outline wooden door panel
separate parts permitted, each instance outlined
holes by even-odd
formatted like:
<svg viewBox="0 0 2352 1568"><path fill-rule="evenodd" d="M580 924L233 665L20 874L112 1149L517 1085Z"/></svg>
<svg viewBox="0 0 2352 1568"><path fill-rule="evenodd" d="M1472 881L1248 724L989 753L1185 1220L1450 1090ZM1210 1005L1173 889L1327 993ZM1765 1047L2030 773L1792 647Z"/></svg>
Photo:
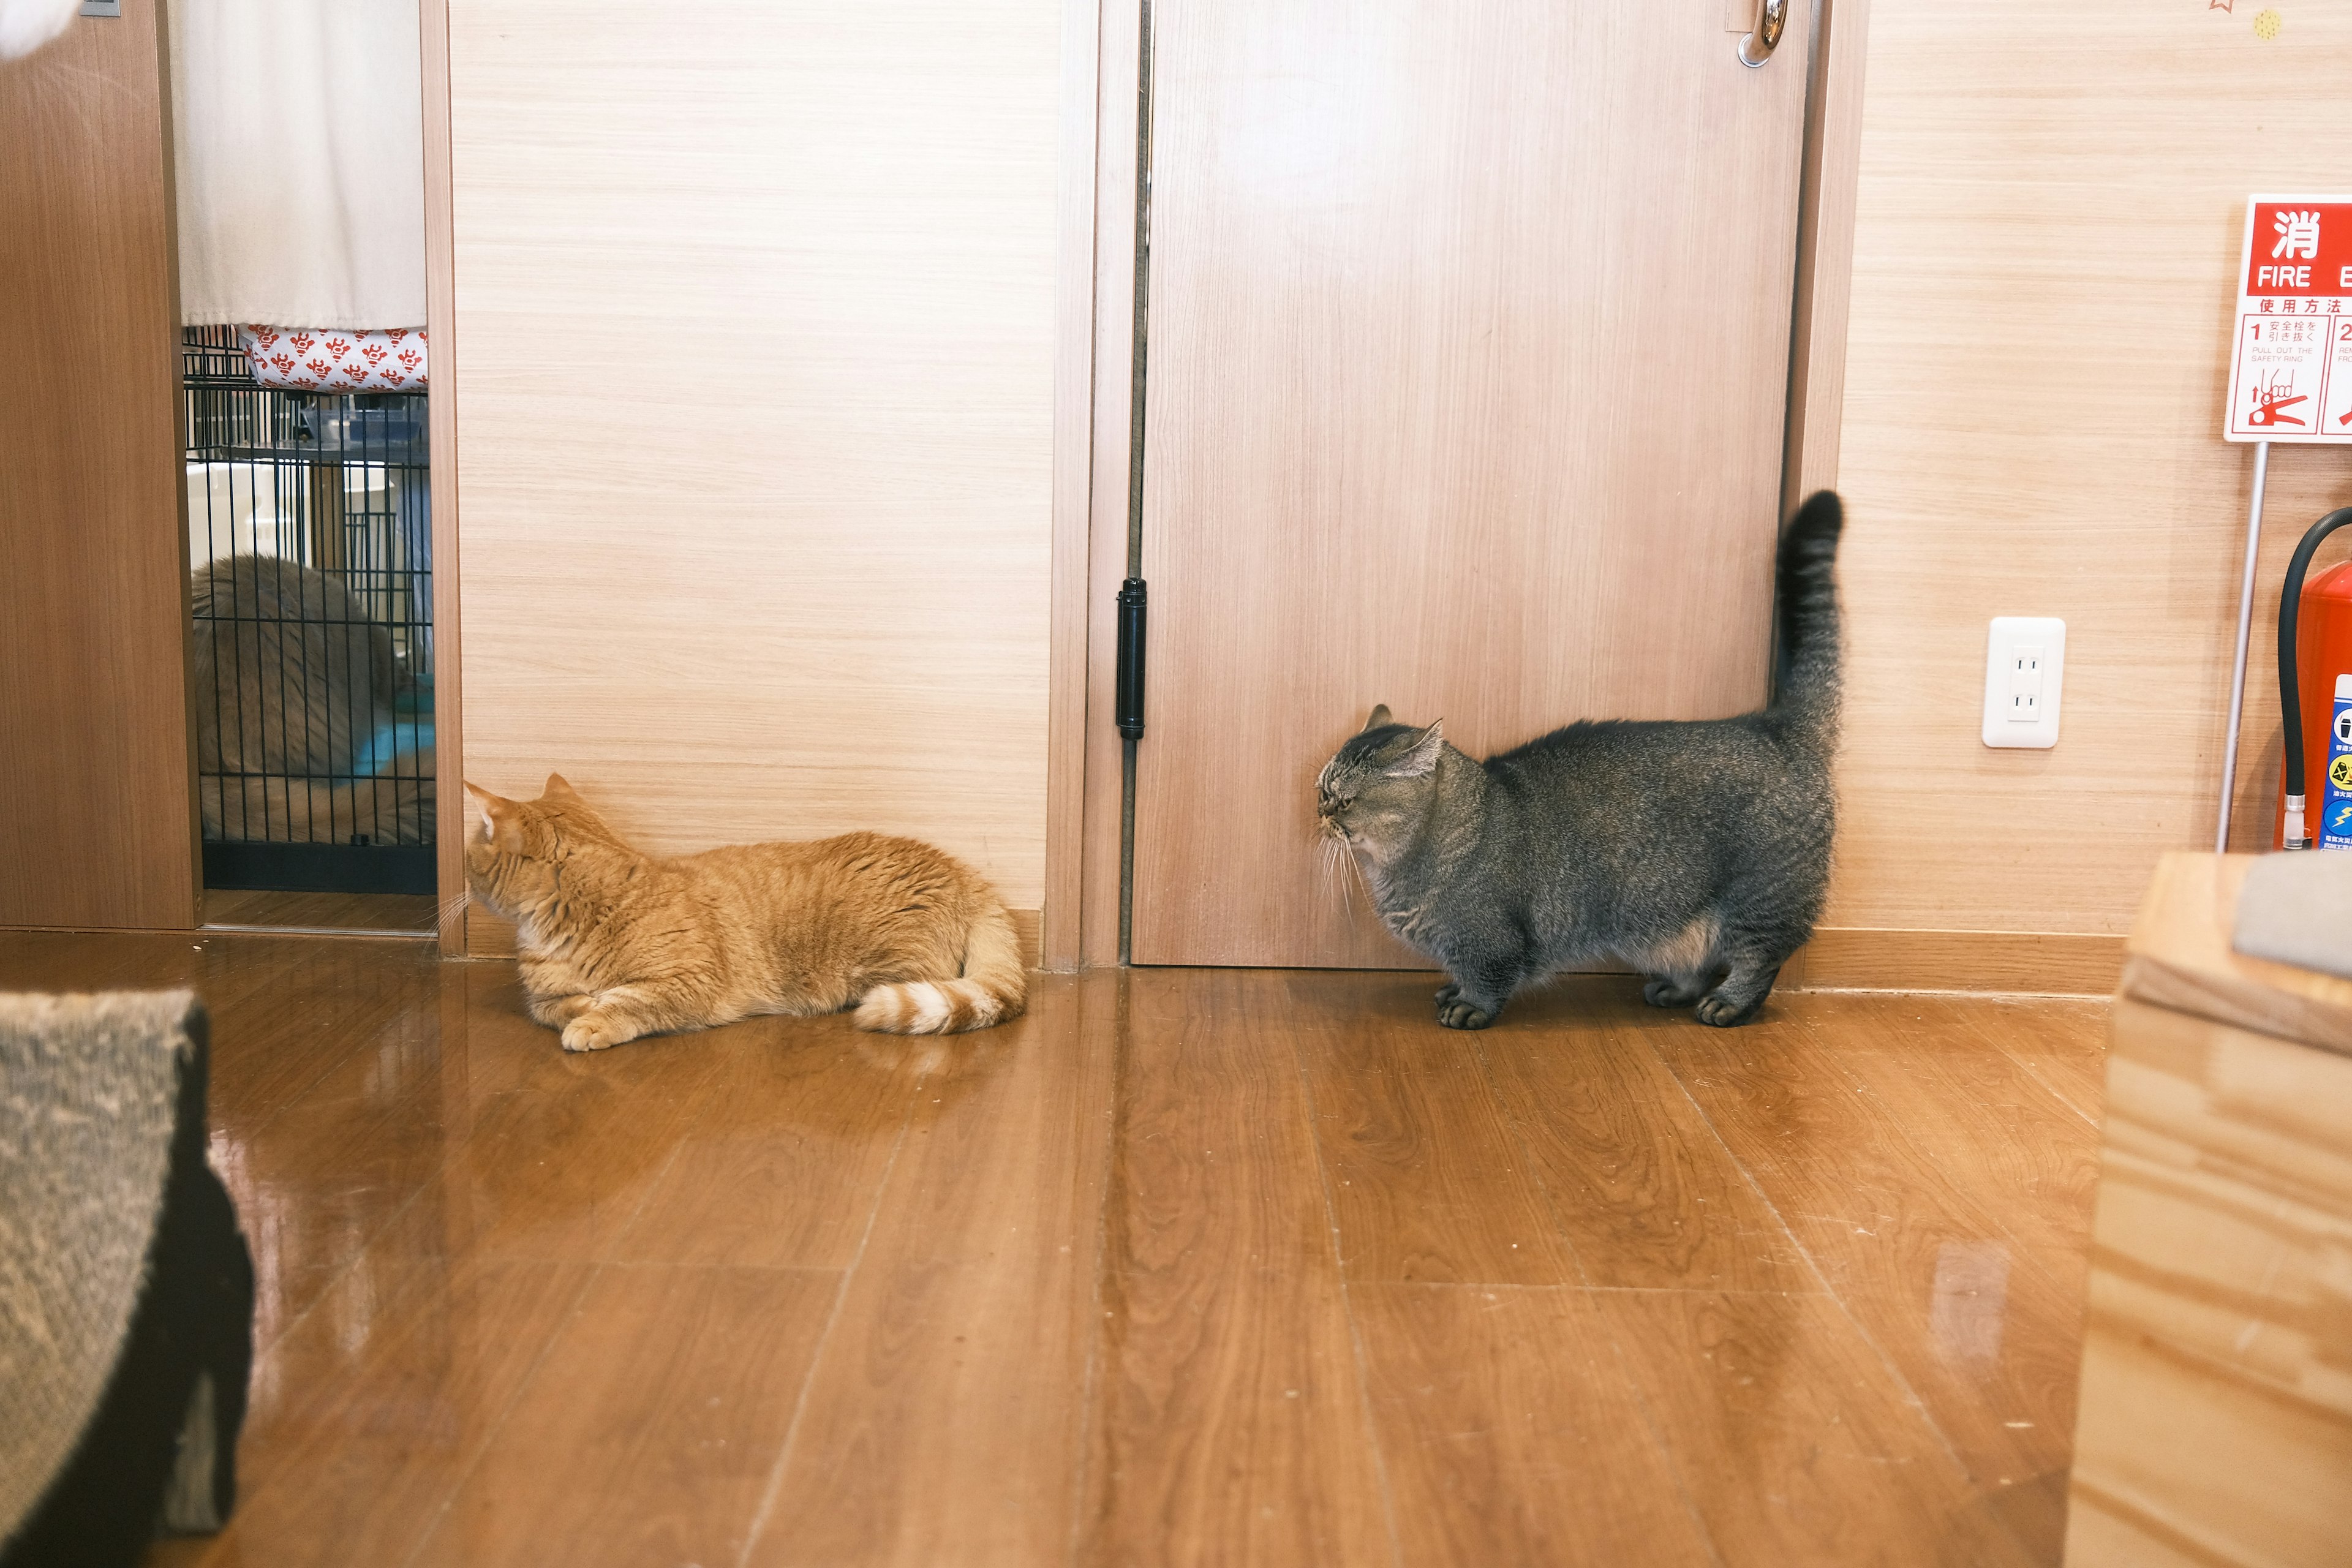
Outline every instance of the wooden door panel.
<svg viewBox="0 0 2352 1568"><path fill-rule="evenodd" d="M1808 42L1800 16L1765 68L1740 67L1719 5L1570 7L1501 0L1367 7L1334 0L1176 0L1158 9L1145 533L1152 614L1148 733L1139 749L1133 947L1138 963L1375 966L1415 962L1316 868L1311 780L1376 700L1483 755L1580 717L1713 717L1751 708L1765 693Z"/></svg>
<svg viewBox="0 0 2352 1568"><path fill-rule="evenodd" d="M185 929L195 922L198 884L186 680L186 576L173 240L158 0L126 0L121 18L79 18L46 49L0 67L0 924Z"/></svg>

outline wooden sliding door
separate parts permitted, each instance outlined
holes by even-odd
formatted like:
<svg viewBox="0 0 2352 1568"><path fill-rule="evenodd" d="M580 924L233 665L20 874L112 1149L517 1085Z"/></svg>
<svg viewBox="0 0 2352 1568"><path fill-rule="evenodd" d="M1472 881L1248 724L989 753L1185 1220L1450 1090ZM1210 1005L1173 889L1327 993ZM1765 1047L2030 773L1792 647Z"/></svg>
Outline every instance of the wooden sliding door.
<svg viewBox="0 0 2352 1568"><path fill-rule="evenodd" d="M0 68L0 924L184 929L195 924L199 888L185 670L187 557L179 405L177 309L161 12L157 0L124 0L120 17L79 17L53 45Z"/></svg>
<svg viewBox="0 0 2352 1568"><path fill-rule="evenodd" d="M1149 729L1139 749L1133 891L1133 957L1147 963L1380 965L1408 961L1363 909L1318 879L1311 781L1377 701L1483 755L1580 717L1718 717L1765 696L1807 73L1808 20L1792 5L1787 35L1760 69L1741 64L1719 0L1596 6L1522 0L1160 0L1157 12L1144 537L1150 605Z"/></svg>

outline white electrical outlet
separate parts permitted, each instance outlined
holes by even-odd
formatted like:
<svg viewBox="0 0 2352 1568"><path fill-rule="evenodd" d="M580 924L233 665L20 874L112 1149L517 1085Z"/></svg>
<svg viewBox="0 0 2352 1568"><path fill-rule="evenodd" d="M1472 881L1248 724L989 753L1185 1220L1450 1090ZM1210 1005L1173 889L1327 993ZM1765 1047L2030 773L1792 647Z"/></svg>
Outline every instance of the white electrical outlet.
<svg viewBox="0 0 2352 1568"><path fill-rule="evenodd" d="M1992 619L1988 639L1981 740L1990 748L2048 749L2058 740L2064 659L2065 622L2056 618L2003 616Z"/></svg>

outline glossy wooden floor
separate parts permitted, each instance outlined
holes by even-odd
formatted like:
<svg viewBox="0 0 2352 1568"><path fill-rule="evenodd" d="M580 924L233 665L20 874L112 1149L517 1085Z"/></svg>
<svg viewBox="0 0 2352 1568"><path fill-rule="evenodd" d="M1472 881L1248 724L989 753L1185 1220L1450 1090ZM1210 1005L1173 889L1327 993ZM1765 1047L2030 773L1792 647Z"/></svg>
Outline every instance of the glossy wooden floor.
<svg viewBox="0 0 2352 1568"><path fill-rule="evenodd" d="M198 984L215 1010L214 1155L237 1196L261 1270L260 1352L237 1519L223 1538L159 1548L167 1564L2022 1564L2057 1562L2077 1357L2105 1010L2099 1004L1823 994L1777 998L1757 1026L1725 1033L1643 1008L1622 979L1564 984L1475 1037L1435 1028L1425 981L1381 974L1156 971L1042 979L1026 1019L940 1046L856 1034L845 1020L771 1021L571 1058L523 1016L509 965L434 963L421 944L247 937L100 938L0 936L0 986Z"/></svg>

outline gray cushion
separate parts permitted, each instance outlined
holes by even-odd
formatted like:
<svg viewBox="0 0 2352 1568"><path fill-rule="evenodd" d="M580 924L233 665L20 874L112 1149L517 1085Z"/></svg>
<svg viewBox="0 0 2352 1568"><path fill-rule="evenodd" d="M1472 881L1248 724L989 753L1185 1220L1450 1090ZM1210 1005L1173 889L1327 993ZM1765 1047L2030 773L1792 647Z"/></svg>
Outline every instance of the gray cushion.
<svg viewBox="0 0 2352 1568"><path fill-rule="evenodd" d="M247 1399L253 1296L251 1262L226 1193L205 1162L205 1024L191 993L182 992L71 996L0 995L0 1568L55 1562L132 1562L158 1527L217 1529L232 1499L234 1444Z"/></svg>
<svg viewBox="0 0 2352 1568"><path fill-rule="evenodd" d="M2240 952L2352 979L2352 851L2307 850L2265 855L2249 868L2239 897L2233 947Z"/></svg>

